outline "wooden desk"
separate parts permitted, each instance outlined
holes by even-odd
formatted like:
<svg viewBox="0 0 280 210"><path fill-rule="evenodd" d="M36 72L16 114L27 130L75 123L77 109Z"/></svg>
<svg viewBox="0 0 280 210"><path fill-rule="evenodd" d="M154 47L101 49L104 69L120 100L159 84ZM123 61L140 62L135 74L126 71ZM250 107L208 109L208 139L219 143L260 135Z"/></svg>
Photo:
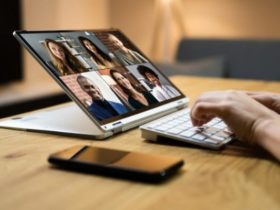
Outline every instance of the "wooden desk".
<svg viewBox="0 0 280 210"><path fill-rule="evenodd" d="M280 209L280 170L279 163L261 150L254 150L239 143L235 143L220 151L213 151L180 144L157 144L144 141L140 136L139 130L135 129L104 141L87 140L53 135L0 129L0 209L6 210L25 209L106 209L110 210L141 209L161 210L180 209L219 209L224 210L239 209L253 210L262 209ZM183 157L186 163L182 171L177 176L165 183L158 185L149 184L64 171L51 168L46 160L49 154L79 144L88 144L99 146L151 153L172 155ZM280 83L214 79L190 77L173 77L172 79L177 86L193 100L201 93L208 90L227 89L236 89L280 91Z"/></svg>

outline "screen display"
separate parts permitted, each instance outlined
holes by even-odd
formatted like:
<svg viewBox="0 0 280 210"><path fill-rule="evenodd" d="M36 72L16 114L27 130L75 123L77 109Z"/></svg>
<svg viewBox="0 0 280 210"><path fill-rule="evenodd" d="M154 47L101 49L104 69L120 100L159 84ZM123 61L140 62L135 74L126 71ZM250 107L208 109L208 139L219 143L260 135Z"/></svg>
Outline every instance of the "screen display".
<svg viewBox="0 0 280 210"><path fill-rule="evenodd" d="M36 32L24 32L20 33L21 37L37 56L37 57L48 66L48 70L59 79L64 86L90 114L102 125L161 105L177 99L183 96L179 90L163 75L158 70L120 31L116 30L96 31Z"/></svg>
<svg viewBox="0 0 280 210"><path fill-rule="evenodd" d="M123 168L127 168L148 171L158 171L163 170L178 162L179 162L179 158L148 154L144 154L135 152L129 152L104 148L100 148L85 146L73 155L70 159L75 160L81 162L86 162L95 164L99 165L112 166ZM59 157L63 157L63 153L61 153Z"/></svg>

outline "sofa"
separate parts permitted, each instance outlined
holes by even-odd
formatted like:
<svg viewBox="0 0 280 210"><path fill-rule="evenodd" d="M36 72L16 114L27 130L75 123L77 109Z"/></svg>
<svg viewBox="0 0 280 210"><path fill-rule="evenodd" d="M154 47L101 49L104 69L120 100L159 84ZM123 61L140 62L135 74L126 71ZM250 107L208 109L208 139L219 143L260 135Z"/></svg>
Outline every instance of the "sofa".
<svg viewBox="0 0 280 210"><path fill-rule="evenodd" d="M174 63L157 63L157 65L167 76L178 75L184 75L207 76L214 77L237 78L247 79L270 80L280 80L280 40L239 40L203 39L192 39L184 38L179 42Z"/></svg>

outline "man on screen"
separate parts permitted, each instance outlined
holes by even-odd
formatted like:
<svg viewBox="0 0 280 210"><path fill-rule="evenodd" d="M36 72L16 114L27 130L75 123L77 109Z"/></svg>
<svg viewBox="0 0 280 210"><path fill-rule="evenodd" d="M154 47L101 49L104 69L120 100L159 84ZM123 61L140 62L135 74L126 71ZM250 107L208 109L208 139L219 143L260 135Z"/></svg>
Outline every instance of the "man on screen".
<svg viewBox="0 0 280 210"><path fill-rule="evenodd" d="M127 110L122 104L111 101L105 100L99 88L92 81L85 77L81 75L77 76L77 81L83 91L87 93L92 99L92 103L91 104L88 108L89 112L99 120L101 121L102 120L110 118L127 112Z"/></svg>

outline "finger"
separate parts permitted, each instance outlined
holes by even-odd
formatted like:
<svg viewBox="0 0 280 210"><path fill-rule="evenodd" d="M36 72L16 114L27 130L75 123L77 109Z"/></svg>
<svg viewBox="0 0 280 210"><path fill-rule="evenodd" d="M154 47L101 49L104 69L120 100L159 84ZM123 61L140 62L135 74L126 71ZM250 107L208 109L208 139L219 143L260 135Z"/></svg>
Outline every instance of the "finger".
<svg viewBox="0 0 280 210"><path fill-rule="evenodd" d="M211 119L207 118L209 119L204 118L206 119L199 119L191 118L191 119L193 126L201 126L209 122Z"/></svg>
<svg viewBox="0 0 280 210"><path fill-rule="evenodd" d="M243 91L245 94L250 95L259 95L260 93L256 91Z"/></svg>
<svg viewBox="0 0 280 210"><path fill-rule="evenodd" d="M247 91L243 92L245 93L249 96L255 98L253 97L266 98L271 96L271 92L263 91Z"/></svg>
<svg viewBox="0 0 280 210"><path fill-rule="evenodd" d="M202 122L202 123L206 123L210 121L212 118L217 117L221 117L224 109L219 105L216 103L202 102L198 102L192 107L191 112L191 118L194 125L196 125Z"/></svg>
<svg viewBox="0 0 280 210"><path fill-rule="evenodd" d="M252 95L261 95L270 94L270 92L266 91L246 91L248 90L244 91L244 93Z"/></svg>
<svg viewBox="0 0 280 210"><path fill-rule="evenodd" d="M273 102L274 102L272 97L261 95L252 95L251 97L258 102L270 108L273 106Z"/></svg>

